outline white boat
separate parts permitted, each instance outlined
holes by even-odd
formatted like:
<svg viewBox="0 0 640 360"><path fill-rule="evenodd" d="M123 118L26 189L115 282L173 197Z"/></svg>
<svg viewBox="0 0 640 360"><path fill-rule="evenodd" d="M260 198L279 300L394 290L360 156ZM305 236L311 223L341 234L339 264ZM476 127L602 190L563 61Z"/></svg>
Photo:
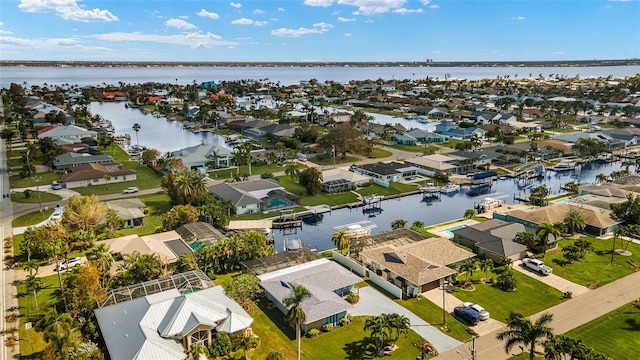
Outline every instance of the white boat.
<svg viewBox="0 0 640 360"><path fill-rule="evenodd" d="M453 183L448 183L448 184L440 189L440 192L443 193L450 193L454 192L459 191L460 187L460 185Z"/></svg>
<svg viewBox="0 0 640 360"><path fill-rule="evenodd" d="M374 193L372 193L363 198L363 203L366 204L370 204L378 202L383 200L384 198L384 196L382 195L378 195Z"/></svg>
<svg viewBox="0 0 640 360"><path fill-rule="evenodd" d="M600 153L602 154L598 155L597 160L602 161L609 161L613 160L613 155L610 153Z"/></svg>
<svg viewBox="0 0 640 360"><path fill-rule="evenodd" d="M346 229L348 236L352 239L356 239L364 237L370 236L371 232L371 228L369 227L363 227L362 225L358 224L351 224L346 227Z"/></svg>

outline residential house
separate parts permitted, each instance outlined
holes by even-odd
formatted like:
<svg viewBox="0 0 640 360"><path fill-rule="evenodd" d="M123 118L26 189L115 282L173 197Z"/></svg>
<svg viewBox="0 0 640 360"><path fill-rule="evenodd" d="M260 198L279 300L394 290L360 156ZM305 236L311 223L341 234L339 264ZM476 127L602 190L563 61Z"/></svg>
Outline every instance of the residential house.
<svg viewBox="0 0 640 360"><path fill-rule="evenodd" d="M625 141L616 139L601 131L597 131L595 132L585 132L570 134L565 134L557 135L555 139L575 144L579 139L584 138L592 139L598 141L602 143L610 150L617 150L621 149L625 147Z"/></svg>
<svg viewBox="0 0 640 360"><path fill-rule="evenodd" d="M492 150L486 149L471 151L459 151L451 152L446 155L460 160L464 160L473 161L474 167L483 166L487 166L492 164L493 160L503 155Z"/></svg>
<svg viewBox="0 0 640 360"><path fill-rule="evenodd" d="M503 115L497 112L483 111L477 111L471 114L475 117L475 122L478 124L486 124L494 122L500 121Z"/></svg>
<svg viewBox="0 0 640 360"><path fill-rule="evenodd" d="M120 91L106 91L102 93L103 97L103 99L107 100L120 101L126 101L127 97L125 93Z"/></svg>
<svg viewBox="0 0 640 360"><path fill-rule="evenodd" d="M232 163L234 155L230 149L209 143L205 143L198 145L189 147L179 150L171 152L170 158L180 159L184 165L186 167L190 169L202 169L206 170L210 168L221 168L230 166Z"/></svg>
<svg viewBox="0 0 640 360"><path fill-rule="evenodd" d="M226 236L210 224L205 222L197 222L184 225L175 230L186 243L193 248L199 248L202 244L213 243L225 238Z"/></svg>
<svg viewBox="0 0 640 360"><path fill-rule="evenodd" d="M460 228L452 231L454 235L453 241L472 249L480 258L490 259L497 263L501 262L506 258L515 261L524 258L527 254L527 246L514 241L518 233L527 231L524 225L519 223L511 223L496 219L491 220Z"/></svg>
<svg viewBox="0 0 640 360"><path fill-rule="evenodd" d="M282 208L293 207L297 205L299 198L295 195L285 190L276 180L270 179L254 180L230 183L221 183L213 185L209 187L209 192L217 198L223 201L230 201L232 205L232 211L237 215L267 211L271 211Z"/></svg>
<svg viewBox="0 0 640 360"><path fill-rule="evenodd" d="M101 164L105 166L111 166L106 171L116 171L113 158L111 156L100 153L96 154L84 153L77 153L69 152L57 156L53 162L53 168L56 170L72 170L72 168L85 164ZM122 182L126 180L121 178ZM126 174L122 174L122 176L126 176ZM100 181L96 181L96 183L100 183ZM102 169L103 173L106 170Z"/></svg>
<svg viewBox="0 0 640 360"><path fill-rule="evenodd" d="M99 241L98 244L103 243L109 246L112 255L117 261L121 261L126 255L130 255L135 252L141 255L157 255L164 264L174 264L180 256L194 251L185 243L177 232L171 231L142 236L135 234Z"/></svg>
<svg viewBox="0 0 640 360"><path fill-rule="evenodd" d="M61 175L61 181L66 184L66 188L74 188L101 185L109 186L108 184L131 181L135 181L137 177L136 171L132 169L123 169L121 164L113 162L107 162L105 163L83 163L76 166L67 168L70 172Z"/></svg>
<svg viewBox="0 0 640 360"><path fill-rule="evenodd" d="M408 177L417 175L419 169L413 166L397 162L392 162L388 163L367 164L361 165L352 165L350 170L360 174L369 176L375 179L379 179L385 182L396 182Z"/></svg>
<svg viewBox="0 0 640 360"><path fill-rule="evenodd" d="M639 135L633 132L629 131L629 129L613 129L609 130L603 130L603 132L610 137L617 140L624 141L626 147L637 145L639 141L640 137Z"/></svg>
<svg viewBox="0 0 640 360"><path fill-rule="evenodd" d="M120 360L146 360L150 359L183 360L189 358L188 351L193 344L201 344L208 348L213 345L216 332L228 333L233 339L250 327L253 320L251 316L225 292L221 286L215 286L202 272L197 272L198 278L192 279L194 271L111 291L110 298L123 297L118 302L97 308L94 312L110 358ZM187 277L194 282L193 286L185 286ZM135 298L133 289L138 290L135 294L140 297Z"/></svg>
<svg viewBox="0 0 640 360"><path fill-rule="evenodd" d="M418 140L414 137L405 133L406 134L393 134L392 137L396 142L397 144L404 145L416 145L416 144Z"/></svg>
<svg viewBox="0 0 640 360"><path fill-rule="evenodd" d="M403 161L407 164L425 170L424 174L433 176L437 172L443 172L450 175L453 174L465 174L474 169L474 164L468 164L460 165L460 160L456 158L440 154L434 154L432 155L426 155L413 158L408 158Z"/></svg>
<svg viewBox="0 0 640 360"><path fill-rule="evenodd" d="M574 210L580 213L585 220L586 225L583 232L588 235L599 236L615 231L623 222L612 217L610 212L603 209L595 208L584 206L577 206L573 204L552 204L541 208L519 209L514 209L505 211L493 212L494 218L510 222L517 222L531 228L536 228L542 223L552 223L563 222L566 215L570 210Z"/></svg>
<svg viewBox="0 0 640 360"><path fill-rule="evenodd" d="M322 171L323 185L323 192L328 193L334 193L346 191L349 191L357 187L361 187L371 182L371 177L366 175L350 171L345 167L341 167Z"/></svg>
<svg viewBox="0 0 640 360"><path fill-rule="evenodd" d="M408 131L403 134L414 138L418 141L424 143L444 142L446 139L442 135L437 133L424 130L422 129L416 128Z"/></svg>
<svg viewBox="0 0 640 360"><path fill-rule="evenodd" d="M127 228L144 225L144 217L146 216L145 209L145 205L139 198L129 198L127 199L122 199L107 201L106 204L109 208L115 211L124 222L124 227Z"/></svg>
<svg viewBox="0 0 640 360"><path fill-rule="evenodd" d="M97 140L97 132L92 130L88 130L78 126L72 125L68 125L64 126L58 126L51 129L45 132L40 133L36 136L40 139L47 137L51 138L55 143L59 145L66 144L70 144L82 142L82 138L92 138L93 140Z"/></svg>
<svg viewBox="0 0 640 360"><path fill-rule="evenodd" d="M266 297L285 315L289 309L282 303L284 299L291 295L291 285L302 285L308 290L311 296L302 302L302 308L305 314L305 319L301 328L304 333L312 329L321 329L326 324L339 325L340 319L344 318L353 306L343 299L353 290L355 284L362 281L359 277L336 263L324 258L267 273L258 276L261 286L266 292Z"/></svg>
<svg viewBox="0 0 640 360"><path fill-rule="evenodd" d="M408 296L417 296L424 292L438 287L441 280L458 274L451 266L475 256L473 253L456 246L449 240L445 238L428 238L407 244L393 243L386 243L361 252L360 257L364 266L403 290Z"/></svg>

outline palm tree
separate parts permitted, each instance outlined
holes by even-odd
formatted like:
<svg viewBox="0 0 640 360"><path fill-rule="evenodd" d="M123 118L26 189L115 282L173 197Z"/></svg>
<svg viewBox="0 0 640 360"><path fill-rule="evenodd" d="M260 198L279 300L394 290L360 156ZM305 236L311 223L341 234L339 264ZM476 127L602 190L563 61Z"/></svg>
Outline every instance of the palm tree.
<svg viewBox="0 0 640 360"><path fill-rule="evenodd" d="M382 353L382 350L385 344L390 337L389 335L390 329L390 324L386 321L385 314L379 316L375 316L370 318L365 321L364 330L371 332L371 337L374 341L374 344L376 348L376 354L381 357Z"/></svg>
<svg viewBox="0 0 640 360"><path fill-rule="evenodd" d="M539 224L537 231L536 229L536 234L538 237L537 245L542 253L544 259L548 246L549 237L552 235L554 236L554 240L561 235L560 230L552 224L547 222Z"/></svg>
<svg viewBox="0 0 640 360"><path fill-rule="evenodd" d="M494 267L494 261L491 259L485 259L480 262L480 269L485 272L485 279L488 279L488 272L492 270Z"/></svg>
<svg viewBox="0 0 640 360"><path fill-rule="evenodd" d="M186 202L190 205L197 199L208 193L205 177L200 173L194 170L182 170L184 171L177 172L173 183L180 197L186 200Z"/></svg>
<svg viewBox="0 0 640 360"><path fill-rule="evenodd" d="M298 179L300 174L300 170L297 168L297 164L294 162L288 162L285 167L285 172L284 170L285 175L289 175L294 183Z"/></svg>
<svg viewBox="0 0 640 360"><path fill-rule="evenodd" d="M475 210L473 209L466 209L464 213L464 218L469 219L473 218L476 214Z"/></svg>
<svg viewBox="0 0 640 360"><path fill-rule="evenodd" d="M141 129L141 127L139 123L134 123L132 126L132 130L135 132L136 136L136 142L139 150L139 141L138 134Z"/></svg>
<svg viewBox="0 0 640 360"><path fill-rule="evenodd" d="M244 360L248 360L249 359L248 355L248 351L253 348L256 347L257 343L257 338L252 336L250 336L247 334L242 335L237 341L237 346L243 350L243 356Z"/></svg>
<svg viewBox="0 0 640 360"><path fill-rule="evenodd" d="M535 358L535 349L536 345L541 344L543 339L548 339L553 336L552 329L550 326L553 316L551 313L542 314L539 319L534 322L517 312L511 312L509 318L507 325L507 329L498 333L496 337L499 340L506 340L505 348L505 352L509 352L514 345L521 344L525 346L529 346L529 359L532 360Z"/></svg>
<svg viewBox="0 0 640 360"><path fill-rule="evenodd" d="M476 270L477 264L475 259L466 259L461 265L460 270L466 273L466 282L470 282L470 277L472 277L475 270Z"/></svg>
<svg viewBox="0 0 640 360"><path fill-rule="evenodd" d="M407 336L410 325L410 320L406 316L393 313L395 314L386 314L386 320L390 329L394 330L395 334L394 339L392 343L394 345L396 344L401 334Z"/></svg>
<svg viewBox="0 0 640 360"><path fill-rule="evenodd" d="M35 308L36 309L38 309L37 292L41 289L44 284L43 280L42 280L34 274L30 274L26 277L25 281L25 285L27 289L27 291L32 291L34 300Z"/></svg>
<svg viewBox="0 0 640 360"><path fill-rule="evenodd" d="M397 220L393 220L391 224L391 227L393 230L405 228L407 223L407 221L403 219L395 219Z"/></svg>
<svg viewBox="0 0 640 360"><path fill-rule="evenodd" d="M106 276L110 270L113 264L114 260L113 256L111 254L111 249L109 245L105 243L100 243L93 248L89 253L91 261L95 266L103 277L106 278Z"/></svg>
<svg viewBox="0 0 640 360"><path fill-rule="evenodd" d="M333 234L332 239L333 242L341 253L342 253L342 251L346 249L348 250L350 245L350 237L346 229L342 229Z"/></svg>
<svg viewBox="0 0 640 360"><path fill-rule="evenodd" d="M520 232L516 234L516 236L514 240L518 243L525 245L529 247L533 247L535 242L535 237L533 233L526 231L522 232Z"/></svg>
<svg viewBox="0 0 640 360"><path fill-rule="evenodd" d="M302 304L307 298L311 297L311 293L302 285L297 285L293 283L288 283L287 285L291 290L289 296L282 300L283 305L288 308L288 311L286 317L289 322L295 323L296 331L297 360L300 360L301 352L300 333L302 324L305 322L306 316Z"/></svg>
<svg viewBox="0 0 640 360"><path fill-rule="evenodd" d="M24 261L23 266L22 266L24 270L28 272L28 275L36 275L38 272L40 264L38 260L29 260L25 262Z"/></svg>
<svg viewBox="0 0 640 360"><path fill-rule="evenodd" d="M103 174L103 178L105 181L105 189L108 189L108 185L110 180L111 180L111 176L109 174L105 174L104 176Z"/></svg>
<svg viewBox="0 0 640 360"><path fill-rule="evenodd" d="M573 245L579 250L579 257L582 258L586 255L587 252L591 252L594 251L594 247L592 243L587 240L581 239L579 239L575 241Z"/></svg>
<svg viewBox="0 0 640 360"><path fill-rule="evenodd" d="M564 218L564 223L569 233L572 235L576 232L581 232L586 227L586 223L584 217L579 211L573 209L568 211Z"/></svg>
<svg viewBox="0 0 640 360"><path fill-rule="evenodd" d="M602 185L602 184L606 184L608 180L608 176L604 174L598 174L595 179L596 179L597 184Z"/></svg>

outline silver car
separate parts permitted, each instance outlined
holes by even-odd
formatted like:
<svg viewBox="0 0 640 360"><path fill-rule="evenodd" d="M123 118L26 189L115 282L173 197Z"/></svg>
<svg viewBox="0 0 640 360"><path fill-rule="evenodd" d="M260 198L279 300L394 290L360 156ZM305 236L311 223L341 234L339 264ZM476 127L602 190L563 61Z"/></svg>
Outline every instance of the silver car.
<svg viewBox="0 0 640 360"><path fill-rule="evenodd" d="M490 317L490 313L487 311L481 306L480 305L469 302L465 302L464 304L463 302L463 306L467 307L474 311L478 313L479 319L482 321L488 320Z"/></svg>

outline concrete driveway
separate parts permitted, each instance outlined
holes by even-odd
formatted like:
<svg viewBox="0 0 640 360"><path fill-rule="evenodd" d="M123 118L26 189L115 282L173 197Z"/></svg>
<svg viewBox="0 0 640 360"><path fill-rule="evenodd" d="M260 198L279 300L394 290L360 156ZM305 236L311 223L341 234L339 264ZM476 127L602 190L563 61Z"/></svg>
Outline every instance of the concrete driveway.
<svg viewBox="0 0 640 360"><path fill-rule="evenodd" d="M398 304L370 286L359 289L360 300L349 313L355 316L378 316L385 313L395 313L406 316L410 321L410 328L426 340L433 344L440 353L450 350L462 344L461 342L444 334L434 326L425 321L407 309Z"/></svg>
<svg viewBox="0 0 640 360"><path fill-rule="evenodd" d="M522 260L518 260L513 262L513 269L548 285L554 288L563 292L570 291L573 293L573 296L578 296L590 291L587 287L574 283L554 274L545 275L541 275L538 273L530 270L523 265Z"/></svg>

